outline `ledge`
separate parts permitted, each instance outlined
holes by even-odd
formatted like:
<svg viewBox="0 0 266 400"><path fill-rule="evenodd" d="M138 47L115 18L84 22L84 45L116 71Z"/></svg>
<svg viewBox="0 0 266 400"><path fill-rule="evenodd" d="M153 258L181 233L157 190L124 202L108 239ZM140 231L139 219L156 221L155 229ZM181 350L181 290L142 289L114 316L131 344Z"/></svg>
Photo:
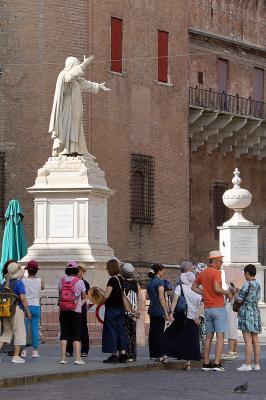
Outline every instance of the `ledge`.
<svg viewBox="0 0 266 400"><path fill-rule="evenodd" d="M259 47L255 45L239 40L223 36L213 34L205 31L201 31L193 28L189 28L188 31L190 35L190 36L204 40L208 39L211 40L222 43L223 44L230 45L239 49L239 47L247 51L258 54L265 57L266 49L266 47Z"/></svg>
<svg viewBox="0 0 266 400"><path fill-rule="evenodd" d="M113 71L109 69L108 72L112 75L125 78L129 75L125 72L121 72L123 73Z"/></svg>
<svg viewBox="0 0 266 400"><path fill-rule="evenodd" d="M155 79L156 84L161 85L159 86L172 87L175 86L170 82L163 82L156 80Z"/></svg>

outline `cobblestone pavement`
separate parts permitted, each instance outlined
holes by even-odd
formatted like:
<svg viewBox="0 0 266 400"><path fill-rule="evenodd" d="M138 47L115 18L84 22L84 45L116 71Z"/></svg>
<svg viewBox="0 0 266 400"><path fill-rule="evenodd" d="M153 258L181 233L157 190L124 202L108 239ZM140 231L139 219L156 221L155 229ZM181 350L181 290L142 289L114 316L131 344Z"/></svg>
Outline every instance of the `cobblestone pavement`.
<svg viewBox="0 0 266 400"><path fill-rule="evenodd" d="M3 400L68 400L72 399L109 400L154 400L158 399L163 400L202 400L247 399L266 400L266 381L265 377L266 363L265 359L261 363L262 371L257 372L253 371L248 373L236 371L236 368L240 365L241 361L237 360L232 362L226 362L226 372L202 372L198 367L191 371L171 370L167 370L152 372L130 373L125 373L121 374L117 372L110 375L102 375L77 379L10 388L0 390L0 399ZM248 392L240 394L233 392L234 387L247 381L249 382Z"/></svg>

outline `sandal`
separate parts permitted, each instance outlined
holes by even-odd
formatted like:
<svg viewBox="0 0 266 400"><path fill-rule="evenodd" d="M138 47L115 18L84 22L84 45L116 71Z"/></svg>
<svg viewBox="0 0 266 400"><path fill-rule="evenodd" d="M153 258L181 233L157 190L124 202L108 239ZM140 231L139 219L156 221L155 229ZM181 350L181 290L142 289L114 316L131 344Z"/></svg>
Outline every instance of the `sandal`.
<svg viewBox="0 0 266 400"><path fill-rule="evenodd" d="M186 371L187 370L191 370L191 366L189 362L189 364L187 363L180 369Z"/></svg>

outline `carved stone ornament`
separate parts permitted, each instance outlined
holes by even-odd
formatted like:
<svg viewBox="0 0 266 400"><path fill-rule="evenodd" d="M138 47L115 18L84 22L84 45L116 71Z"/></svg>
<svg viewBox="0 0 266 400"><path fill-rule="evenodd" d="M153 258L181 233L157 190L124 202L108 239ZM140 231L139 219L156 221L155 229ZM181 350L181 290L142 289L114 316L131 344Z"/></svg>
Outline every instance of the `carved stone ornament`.
<svg viewBox="0 0 266 400"><path fill-rule="evenodd" d="M242 210L246 208L251 204L252 198L251 193L247 190L240 187L242 180L240 177L240 172L237 167L234 172L234 176L232 180L234 187L226 191L223 195L223 202L226 207L233 209L235 213L231 219L227 221L222 225L227 226L238 226L253 225L253 223L245 219L242 214Z"/></svg>

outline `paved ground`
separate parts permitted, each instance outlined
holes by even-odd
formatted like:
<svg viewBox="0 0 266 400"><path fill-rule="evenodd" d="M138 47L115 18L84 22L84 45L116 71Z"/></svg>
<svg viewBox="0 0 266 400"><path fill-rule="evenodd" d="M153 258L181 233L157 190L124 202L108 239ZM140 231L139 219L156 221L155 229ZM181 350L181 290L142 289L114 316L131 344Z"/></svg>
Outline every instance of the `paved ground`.
<svg viewBox="0 0 266 400"><path fill-rule="evenodd" d="M148 360L148 348L139 348L139 354L138 365L144 367L141 372L119 372L120 365L110 366L107 368L113 368L108 375L103 370L106 366L102 363L103 355L98 347L92 348L89 357L86 362L86 366L79 366L73 365L73 360L69 359L69 364L65 366L58 365L59 356L58 345L42 345L40 350L42 357L37 360L29 357L25 365L13 365L6 354L1 354L2 362L0 366L0 378L26 375L43 374L64 371L69 372L73 371L96 370L96 375L79 378L71 379L0 389L0 400L59 400L69 400L74 398L100 400L135 400L139 399L146 400L209 400L242 399L252 398L258 400L266 400L266 382L265 378L266 362L266 346L262 346L262 372L241 373L235 370L241 363L244 356L243 352L244 347L240 344L241 360L226 363L226 372L202 372L198 363L192 371L180 371L178 365L169 363L168 370L159 370L149 371L148 368L154 364ZM237 385L243 383L248 380L249 384L248 394L233 394L233 388ZM126 366L134 365L131 363Z"/></svg>
<svg viewBox="0 0 266 400"><path fill-rule="evenodd" d="M41 358L37 359L31 359L31 349L27 348L28 356L25 364L15 364L11 363L11 357L4 353L0 354L1 359L0 368L0 379L4 378L24 376L31 376L43 374L48 374L64 372L81 371L88 370L90 371L97 370L118 368L147 365L154 365L154 362L149 361L148 350L145 346L138 349L138 360L136 363L118 364L103 364L102 360L110 355L102 354L100 347L92 347L88 358L83 358L87 365L81 366L75 365L72 357L67 359L68 363L65 365L59 365L60 358L59 345L47 345L45 344L40 346L40 350Z"/></svg>
<svg viewBox="0 0 266 400"><path fill-rule="evenodd" d="M85 400L89 399L98 400L135 400L139 399L146 400L203 400L248 399L265 400L266 396L266 382L265 377L266 361L262 362L263 371L259 372L242 373L235 371L240 361L234 361L226 364L226 372L203 372L197 369L191 371L169 370L135 373L127 373L121 374L117 372L110 375L101 375L84 378L61 381L4 389L0 389L0 396L1 400L60 400L81 399ZM249 383L249 388L247 393L243 394L234 394L233 389L236 385L244 383L247 379Z"/></svg>

